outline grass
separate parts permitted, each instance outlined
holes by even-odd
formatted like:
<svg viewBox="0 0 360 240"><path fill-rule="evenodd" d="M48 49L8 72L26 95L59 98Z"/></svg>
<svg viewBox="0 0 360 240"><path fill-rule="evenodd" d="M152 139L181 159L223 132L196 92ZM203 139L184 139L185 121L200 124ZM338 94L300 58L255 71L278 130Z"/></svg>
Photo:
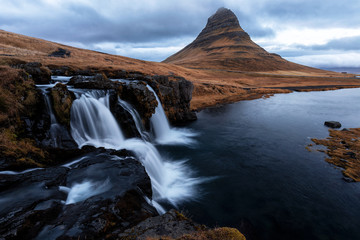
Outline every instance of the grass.
<svg viewBox="0 0 360 240"><path fill-rule="evenodd" d="M325 139L311 139L317 145L322 145L327 147L327 150L325 152L328 156L326 161L339 167L343 169L342 172L344 176L353 180L353 181L360 182L360 128L351 128L353 129L341 130L329 130L329 137Z"/></svg>

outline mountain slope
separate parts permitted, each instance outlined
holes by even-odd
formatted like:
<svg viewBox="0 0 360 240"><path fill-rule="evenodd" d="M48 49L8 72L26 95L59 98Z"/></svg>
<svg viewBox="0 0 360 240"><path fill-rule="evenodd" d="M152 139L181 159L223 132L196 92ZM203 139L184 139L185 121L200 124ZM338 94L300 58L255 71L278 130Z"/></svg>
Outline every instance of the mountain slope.
<svg viewBox="0 0 360 240"><path fill-rule="evenodd" d="M180 51L164 60L163 62L179 65L192 68L220 69L244 71L265 71L288 70L302 71L307 70L314 70L314 69L290 62L282 58L278 55L269 53L252 41L250 37L241 27L236 16L231 10L224 8L220 8L216 13L209 18L206 26L194 41Z"/></svg>

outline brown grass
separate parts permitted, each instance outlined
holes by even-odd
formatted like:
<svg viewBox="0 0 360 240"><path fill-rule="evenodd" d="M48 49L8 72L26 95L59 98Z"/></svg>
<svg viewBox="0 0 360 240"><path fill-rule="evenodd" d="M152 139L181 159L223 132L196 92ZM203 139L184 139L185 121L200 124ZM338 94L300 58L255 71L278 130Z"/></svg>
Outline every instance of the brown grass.
<svg viewBox="0 0 360 240"><path fill-rule="evenodd" d="M325 139L311 139L317 145L322 145L327 147L326 153L328 157L326 161L339 167L343 169L344 176L350 178L355 181L360 182L360 128L352 128L347 131L333 130L330 129L329 132L330 136Z"/></svg>
<svg viewBox="0 0 360 240"><path fill-rule="evenodd" d="M41 166L45 158L45 152L36 146L36 144L34 140L27 138L21 138L20 135L23 127L22 122L20 117L25 115L30 116L34 113L33 109L37 102L37 99L35 87L32 81L28 79L26 74L21 70L11 68L7 66L0 66L0 147L0 154L2 158L6 159L9 164L14 168L37 167Z"/></svg>
<svg viewBox="0 0 360 240"><path fill-rule="evenodd" d="M37 147L34 140L26 138L20 140L15 133L14 127L9 128L0 130L0 152L2 156L13 162L11 164L12 168L17 168L17 165L19 168L30 167L41 167L44 165L39 162L45 158L45 154L43 150Z"/></svg>

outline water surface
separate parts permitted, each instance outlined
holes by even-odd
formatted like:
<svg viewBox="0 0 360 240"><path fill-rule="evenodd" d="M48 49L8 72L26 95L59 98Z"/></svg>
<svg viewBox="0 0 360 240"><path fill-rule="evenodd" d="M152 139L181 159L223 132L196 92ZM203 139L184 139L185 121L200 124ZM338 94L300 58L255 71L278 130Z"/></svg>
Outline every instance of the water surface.
<svg viewBox="0 0 360 240"><path fill-rule="evenodd" d="M345 182L340 170L324 161L325 154L317 152L309 152L304 148L311 142L310 138L324 138L328 136L328 129L323 126L324 121L331 120L340 121L344 127L360 127L360 89L345 89L336 91L278 94L271 98L246 101L208 109L198 113L198 120L190 125L199 135L196 139L198 143L193 148L181 147L160 147L162 154L167 154L176 159L188 159L188 163L199 176L218 177L201 185L198 189L202 197L181 205L180 209L189 212L195 221L213 226L231 226L240 228L251 239L360 239L360 184Z"/></svg>

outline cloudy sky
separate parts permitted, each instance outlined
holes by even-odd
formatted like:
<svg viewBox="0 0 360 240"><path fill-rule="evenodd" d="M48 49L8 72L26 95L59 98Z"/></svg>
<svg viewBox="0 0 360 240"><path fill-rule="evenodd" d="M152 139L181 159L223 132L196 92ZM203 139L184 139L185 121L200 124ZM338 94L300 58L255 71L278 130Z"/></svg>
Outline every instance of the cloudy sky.
<svg viewBox="0 0 360 240"><path fill-rule="evenodd" d="M360 1L355 0L179 0L26 0L0 0L0 29L84 48L146 60L161 61L182 48L192 41L206 25L207 19L220 7L225 7L230 9L236 14L243 29L248 32L254 41L267 50L279 54L289 60L316 67L360 67Z"/></svg>

